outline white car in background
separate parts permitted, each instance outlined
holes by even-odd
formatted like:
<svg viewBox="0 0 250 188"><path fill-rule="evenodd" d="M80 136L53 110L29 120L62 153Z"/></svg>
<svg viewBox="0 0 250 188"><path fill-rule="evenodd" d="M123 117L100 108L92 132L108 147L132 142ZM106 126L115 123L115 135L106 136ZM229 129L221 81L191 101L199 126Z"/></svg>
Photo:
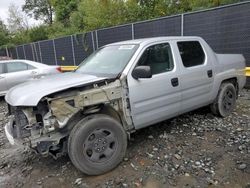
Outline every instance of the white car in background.
<svg viewBox="0 0 250 188"><path fill-rule="evenodd" d="M59 66L51 66L27 60L3 60L5 61L0 61L0 96L4 96L10 88L21 83L35 79L38 79L43 77L46 75L61 73L61 67Z"/></svg>

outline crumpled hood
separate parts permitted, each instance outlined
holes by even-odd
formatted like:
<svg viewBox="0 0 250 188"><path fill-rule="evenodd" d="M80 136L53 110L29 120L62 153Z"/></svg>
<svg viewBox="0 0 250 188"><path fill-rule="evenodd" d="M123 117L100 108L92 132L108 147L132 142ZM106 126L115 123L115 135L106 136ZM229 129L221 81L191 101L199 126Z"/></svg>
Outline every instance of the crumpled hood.
<svg viewBox="0 0 250 188"><path fill-rule="evenodd" d="M106 79L103 77L97 77L92 75L82 74L74 72L70 72L72 73L55 74L38 80L35 80L23 83L14 87L10 89L8 93L6 94L5 99L7 103L13 106L36 106L38 103L43 97L53 93L74 87L81 86L98 81Z"/></svg>

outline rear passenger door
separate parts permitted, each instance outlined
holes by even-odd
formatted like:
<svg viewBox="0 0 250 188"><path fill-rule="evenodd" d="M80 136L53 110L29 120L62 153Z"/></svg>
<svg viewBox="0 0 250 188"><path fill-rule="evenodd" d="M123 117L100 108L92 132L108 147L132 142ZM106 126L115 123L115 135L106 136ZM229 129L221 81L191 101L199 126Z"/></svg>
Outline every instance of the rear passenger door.
<svg viewBox="0 0 250 188"><path fill-rule="evenodd" d="M145 48L140 56L138 61L133 69L137 66L150 66L152 73L152 77L148 78L134 79L131 74L133 70L128 74L129 97L133 122L136 129L137 129L159 122L171 117L175 116L179 113L180 107L180 102L181 98L180 87L177 79L179 72L173 57L171 45L167 43L154 44L150 45Z"/></svg>
<svg viewBox="0 0 250 188"><path fill-rule="evenodd" d="M208 104L211 97L212 92L213 78L213 74L214 70L213 69L212 62L209 62L209 57L208 59L206 54L204 48L199 41L178 41L177 45L179 52L181 64L180 65L181 72L180 77L180 81L182 88L181 87L182 92L182 96L181 111L186 112L200 107Z"/></svg>
<svg viewBox="0 0 250 188"><path fill-rule="evenodd" d="M0 63L0 96L4 94L7 90L6 80L5 76L4 67L4 63Z"/></svg>
<svg viewBox="0 0 250 188"><path fill-rule="evenodd" d="M33 71L34 67L30 65L20 61L21 62L12 62L6 63L6 80L8 89L12 88L14 86L29 80L33 79L34 75Z"/></svg>

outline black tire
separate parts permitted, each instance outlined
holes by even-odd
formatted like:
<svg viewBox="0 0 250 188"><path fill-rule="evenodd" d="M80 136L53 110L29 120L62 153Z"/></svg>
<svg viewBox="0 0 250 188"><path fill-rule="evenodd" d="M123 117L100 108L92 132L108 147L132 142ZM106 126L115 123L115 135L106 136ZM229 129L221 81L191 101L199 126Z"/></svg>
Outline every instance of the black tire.
<svg viewBox="0 0 250 188"><path fill-rule="evenodd" d="M236 100L237 96L236 95L236 91L235 86L231 83L222 83L220 87L218 95L214 103L210 105L211 110L213 114L218 115L222 117L225 117L229 115L234 109L236 105Z"/></svg>
<svg viewBox="0 0 250 188"><path fill-rule="evenodd" d="M127 136L125 131L120 123L114 119L106 115L97 114L89 116L81 120L73 129L70 134L68 141L68 153L71 160L75 167L84 173L90 175L97 175L102 174L111 170L117 166L122 160L126 152L127 144Z"/></svg>

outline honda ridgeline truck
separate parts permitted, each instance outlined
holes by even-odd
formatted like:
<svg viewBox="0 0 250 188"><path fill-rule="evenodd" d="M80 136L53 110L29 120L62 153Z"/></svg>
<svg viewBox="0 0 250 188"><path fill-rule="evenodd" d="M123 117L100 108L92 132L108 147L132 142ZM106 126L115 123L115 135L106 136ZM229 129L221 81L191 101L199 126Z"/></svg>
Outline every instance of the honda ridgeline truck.
<svg viewBox="0 0 250 188"><path fill-rule="evenodd" d="M132 40L110 44L100 48L82 62L76 71L52 76L46 78L25 83L15 87L8 92L5 98L9 107L10 120L4 129L10 142L22 144L30 147L42 155L46 156L50 154L56 158L64 154L68 154L74 166L84 173L91 175L96 175L104 173L116 167L122 160L125 154L129 137L132 132L204 106L210 105L212 112L217 115L224 117L229 115L235 107L238 93L243 87L246 81L244 72L245 60L242 55L234 54L216 54L201 37L158 37L154 38Z"/></svg>

